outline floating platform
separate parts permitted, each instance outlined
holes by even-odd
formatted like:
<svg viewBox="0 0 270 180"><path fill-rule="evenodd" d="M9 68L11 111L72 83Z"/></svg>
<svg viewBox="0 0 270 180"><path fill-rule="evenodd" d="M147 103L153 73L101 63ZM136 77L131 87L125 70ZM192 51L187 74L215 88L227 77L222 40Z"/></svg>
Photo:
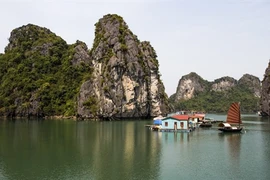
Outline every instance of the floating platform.
<svg viewBox="0 0 270 180"><path fill-rule="evenodd" d="M190 132L195 130L195 128L185 129L175 129L177 130L173 129L166 129L158 127L155 125L146 125L144 126L154 131L167 132Z"/></svg>

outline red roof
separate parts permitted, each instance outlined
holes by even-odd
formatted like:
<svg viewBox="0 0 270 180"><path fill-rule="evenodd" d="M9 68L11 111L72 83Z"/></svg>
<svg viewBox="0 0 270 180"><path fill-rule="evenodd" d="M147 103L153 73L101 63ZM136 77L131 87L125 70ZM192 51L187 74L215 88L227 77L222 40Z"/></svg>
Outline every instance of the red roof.
<svg viewBox="0 0 270 180"><path fill-rule="evenodd" d="M175 115L171 117L178 120L188 120L189 119L189 115Z"/></svg>
<svg viewBox="0 0 270 180"><path fill-rule="evenodd" d="M197 115L191 115L188 117L193 118L201 118L205 116Z"/></svg>
<svg viewBox="0 0 270 180"><path fill-rule="evenodd" d="M195 113L194 116L205 117L205 114Z"/></svg>

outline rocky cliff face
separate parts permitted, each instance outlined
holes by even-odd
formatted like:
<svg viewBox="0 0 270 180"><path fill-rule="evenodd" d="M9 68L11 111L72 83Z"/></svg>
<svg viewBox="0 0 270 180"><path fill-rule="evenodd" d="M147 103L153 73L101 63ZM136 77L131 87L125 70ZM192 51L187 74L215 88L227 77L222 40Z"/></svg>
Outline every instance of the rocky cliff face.
<svg viewBox="0 0 270 180"><path fill-rule="evenodd" d="M211 87L211 90L221 92L221 91L225 91L231 89L233 87L237 84L237 80L233 79L235 78L230 77L226 76L228 77L224 77L214 80L214 81Z"/></svg>
<svg viewBox="0 0 270 180"><path fill-rule="evenodd" d="M244 74L238 81L238 85L241 86L247 87L249 90L253 92L254 96L260 98L261 96L261 83L259 78L249 74Z"/></svg>
<svg viewBox="0 0 270 180"><path fill-rule="evenodd" d="M264 78L262 81L261 100L260 98L261 111L264 112L262 113L269 116L270 114L270 62L269 60L268 66L265 71Z"/></svg>
<svg viewBox="0 0 270 180"><path fill-rule="evenodd" d="M178 84L177 89L175 96L175 101L183 100L187 100L193 98L196 93L205 91L207 87L207 82L200 77L200 76L193 72L192 72L189 74L184 76L180 79Z"/></svg>
<svg viewBox="0 0 270 180"><path fill-rule="evenodd" d="M88 48L86 44L84 42L78 41L73 45L74 47L74 49L72 48L74 52L74 54L73 54L71 62L73 66L85 65L86 64L91 64L91 60L88 52Z"/></svg>
<svg viewBox="0 0 270 180"><path fill-rule="evenodd" d="M81 118L131 118L142 117L146 118L168 113L169 109L168 99L163 84L160 79L159 70L159 66L154 49L149 42L140 42L134 34L129 30L127 25L121 17L117 15L106 15L96 23L95 38L93 46L90 52L90 57L93 68L91 74L92 78L83 83L80 89L78 100L78 106L77 110L78 114Z"/></svg>

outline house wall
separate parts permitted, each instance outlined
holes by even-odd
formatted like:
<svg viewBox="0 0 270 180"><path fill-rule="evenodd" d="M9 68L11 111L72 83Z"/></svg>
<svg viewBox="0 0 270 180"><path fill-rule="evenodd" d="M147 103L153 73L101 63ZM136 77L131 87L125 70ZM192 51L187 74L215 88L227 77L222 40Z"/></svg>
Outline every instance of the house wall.
<svg viewBox="0 0 270 180"><path fill-rule="evenodd" d="M174 129L174 124L176 121L177 125L177 129L180 130L187 130L188 128L188 122L190 122L185 120L181 121L181 120L168 119L166 120L162 120L162 129ZM168 122L168 126L165 126L165 123ZM183 122L183 127L181 127L181 122Z"/></svg>
<svg viewBox="0 0 270 180"><path fill-rule="evenodd" d="M194 123L198 123L199 122L198 118L190 118L188 119Z"/></svg>

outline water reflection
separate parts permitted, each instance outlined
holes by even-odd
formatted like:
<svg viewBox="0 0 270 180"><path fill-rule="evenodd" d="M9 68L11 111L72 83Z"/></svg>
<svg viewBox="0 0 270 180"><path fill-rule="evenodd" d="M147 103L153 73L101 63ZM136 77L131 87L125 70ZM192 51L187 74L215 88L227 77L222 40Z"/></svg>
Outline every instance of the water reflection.
<svg viewBox="0 0 270 180"><path fill-rule="evenodd" d="M237 134L232 134L220 133L215 126L209 129L203 129L199 128L192 132L188 133L160 132L155 132L143 127L150 122L131 121L117 122L92 122L56 121L21 121L9 122L0 120L0 179L96 179L199 179L270 179L270 174L269 170L270 163L269 159L270 149L270 134L268 120L259 120L267 124L251 123L256 120L243 118L243 120L250 123L246 123L247 133Z"/></svg>
<svg viewBox="0 0 270 180"><path fill-rule="evenodd" d="M224 145L227 150L228 156L229 159L230 157L230 161L235 164L239 164L240 155L241 149L241 138L243 134L241 133L219 133L219 134L223 139L224 137Z"/></svg>
<svg viewBox="0 0 270 180"><path fill-rule="evenodd" d="M185 143L189 142L189 133L185 133L173 132L163 132L159 134L164 137L166 143L170 143L172 142L177 143L181 142L179 143Z"/></svg>
<svg viewBox="0 0 270 180"><path fill-rule="evenodd" d="M85 122L63 121L49 121L2 121L0 125L0 177L4 176L8 179L129 179L132 177L139 179L157 179L160 171L159 167L160 140L161 136L150 131L142 131L142 125L135 122Z"/></svg>

